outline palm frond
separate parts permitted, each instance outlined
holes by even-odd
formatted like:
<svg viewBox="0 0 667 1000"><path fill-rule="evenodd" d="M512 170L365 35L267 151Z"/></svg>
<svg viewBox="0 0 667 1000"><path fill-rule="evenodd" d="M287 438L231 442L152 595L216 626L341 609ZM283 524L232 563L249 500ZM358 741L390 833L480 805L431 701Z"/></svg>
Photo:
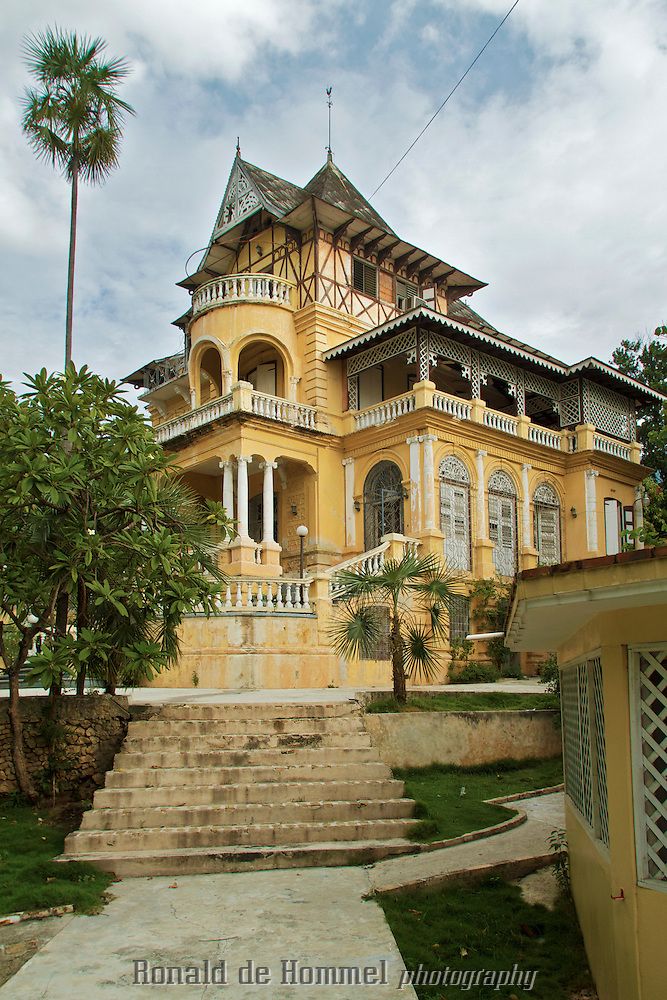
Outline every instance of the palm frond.
<svg viewBox="0 0 667 1000"><path fill-rule="evenodd" d="M404 665L407 676L412 677L419 677L428 682L436 680L440 665L437 648L433 637L423 625L417 624L412 624L405 629L404 640Z"/></svg>
<svg viewBox="0 0 667 1000"><path fill-rule="evenodd" d="M335 651L346 659L370 655L376 647L381 634L381 613L376 605L359 603L353 604L347 603L338 607L336 619L329 628L328 633Z"/></svg>

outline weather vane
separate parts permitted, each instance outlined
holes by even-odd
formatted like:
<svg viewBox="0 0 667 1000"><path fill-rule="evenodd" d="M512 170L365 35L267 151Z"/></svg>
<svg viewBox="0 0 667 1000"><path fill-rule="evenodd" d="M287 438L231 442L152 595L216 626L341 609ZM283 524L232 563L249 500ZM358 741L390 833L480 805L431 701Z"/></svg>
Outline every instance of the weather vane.
<svg viewBox="0 0 667 1000"><path fill-rule="evenodd" d="M329 158L332 158L331 139L331 128L332 90L332 86L330 86L326 89L328 112L328 141L327 150Z"/></svg>

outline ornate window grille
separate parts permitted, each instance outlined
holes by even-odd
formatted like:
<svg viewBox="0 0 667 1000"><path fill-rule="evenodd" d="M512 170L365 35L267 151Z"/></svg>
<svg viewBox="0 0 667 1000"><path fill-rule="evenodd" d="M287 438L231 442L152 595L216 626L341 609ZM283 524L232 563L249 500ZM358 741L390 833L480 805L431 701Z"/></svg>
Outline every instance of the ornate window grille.
<svg viewBox="0 0 667 1000"><path fill-rule="evenodd" d="M470 515L470 476L465 466L457 457L449 456L441 462L439 471L440 483L440 528L444 535L444 555L449 566L456 569L471 570Z"/></svg>
<svg viewBox="0 0 667 1000"><path fill-rule="evenodd" d="M494 545L493 561L499 575L512 576L516 573L517 557L516 489L509 475L501 470L496 470L489 479L489 495L488 499L489 519L489 536Z"/></svg>
<svg viewBox="0 0 667 1000"><path fill-rule="evenodd" d="M389 608L384 605L376 605L374 609L379 630L379 634L372 649L361 653L359 658L362 660L391 660L390 632L390 617Z"/></svg>
<svg viewBox="0 0 667 1000"><path fill-rule="evenodd" d="M595 786L599 833L599 837L605 845L609 846L608 799L607 788L606 743L603 681L600 657L595 657L590 663L592 685L594 724Z"/></svg>
<svg viewBox="0 0 667 1000"><path fill-rule="evenodd" d="M544 483L538 486L534 494L534 543L538 553L538 564L543 565L553 565L561 562L560 525L560 505L557 493L549 484Z"/></svg>
<svg viewBox="0 0 667 1000"><path fill-rule="evenodd" d="M449 632L450 640L463 640L470 631L470 601L468 597L453 594L448 597L449 617Z"/></svg>
<svg viewBox="0 0 667 1000"><path fill-rule="evenodd" d="M402 476L400 470L392 461L382 461L369 472L364 485L364 543L366 551L379 545L381 537L388 533L403 533L404 512Z"/></svg>
<svg viewBox="0 0 667 1000"><path fill-rule="evenodd" d="M638 879L651 885L664 887L667 883L667 643L648 646L629 647L629 654L634 798L635 810L635 831Z"/></svg>
<svg viewBox="0 0 667 1000"><path fill-rule="evenodd" d="M591 759L591 732L588 687L588 664L584 662L563 669L561 677L561 698L564 748L565 786L566 793L577 810L592 829L594 825L593 792L593 781Z"/></svg>

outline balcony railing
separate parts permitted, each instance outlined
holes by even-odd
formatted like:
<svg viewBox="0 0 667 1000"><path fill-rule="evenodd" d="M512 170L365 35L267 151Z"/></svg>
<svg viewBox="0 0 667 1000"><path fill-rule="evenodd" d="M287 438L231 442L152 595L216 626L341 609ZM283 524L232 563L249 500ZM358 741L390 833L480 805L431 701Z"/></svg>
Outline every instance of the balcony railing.
<svg viewBox="0 0 667 1000"><path fill-rule="evenodd" d="M316 430L317 412L316 408L303 404L290 401L251 389L248 383L240 383L233 388L232 393L214 400L178 417L158 425L155 429L155 436L158 443L163 443L210 424L235 412L248 412L265 419L311 430Z"/></svg>
<svg viewBox="0 0 667 1000"><path fill-rule="evenodd" d="M494 410L486 409L483 412L483 421L484 425L499 431L516 436L518 433L518 422L517 418L511 416Z"/></svg>
<svg viewBox="0 0 667 1000"><path fill-rule="evenodd" d="M216 278L200 286L193 294L192 301L193 317L211 308L248 302L273 304L290 307L292 283L286 280L264 274L243 273Z"/></svg>
<svg viewBox="0 0 667 1000"><path fill-rule="evenodd" d="M388 400L358 412L354 414L355 430L359 430L388 423L409 412L414 411L416 404L416 398L413 392Z"/></svg>
<svg viewBox="0 0 667 1000"><path fill-rule="evenodd" d="M311 613L312 609L309 598L311 579L266 579L236 578L228 581L222 592L218 605L218 613L225 614L240 612L253 612L267 614Z"/></svg>
<svg viewBox="0 0 667 1000"><path fill-rule="evenodd" d="M596 433L594 436L594 446L596 450L630 461L632 460L632 452L631 445Z"/></svg>

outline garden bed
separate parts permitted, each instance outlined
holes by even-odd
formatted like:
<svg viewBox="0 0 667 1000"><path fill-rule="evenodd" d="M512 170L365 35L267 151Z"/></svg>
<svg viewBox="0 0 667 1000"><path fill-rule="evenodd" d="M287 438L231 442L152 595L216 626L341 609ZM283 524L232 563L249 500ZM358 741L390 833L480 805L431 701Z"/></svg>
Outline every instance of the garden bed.
<svg viewBox="0 0 667 1000"><path fill-rule="evenodd" d="M489 692L457 692L439 692L410 695L405 703L401 703L391 696L381 694L377 696L370 694L365 705L365 713L378 714L404 712L458 712L540 710L557 710L559 706L558 696L547 693L520 693L503 691Z"/></svg>

